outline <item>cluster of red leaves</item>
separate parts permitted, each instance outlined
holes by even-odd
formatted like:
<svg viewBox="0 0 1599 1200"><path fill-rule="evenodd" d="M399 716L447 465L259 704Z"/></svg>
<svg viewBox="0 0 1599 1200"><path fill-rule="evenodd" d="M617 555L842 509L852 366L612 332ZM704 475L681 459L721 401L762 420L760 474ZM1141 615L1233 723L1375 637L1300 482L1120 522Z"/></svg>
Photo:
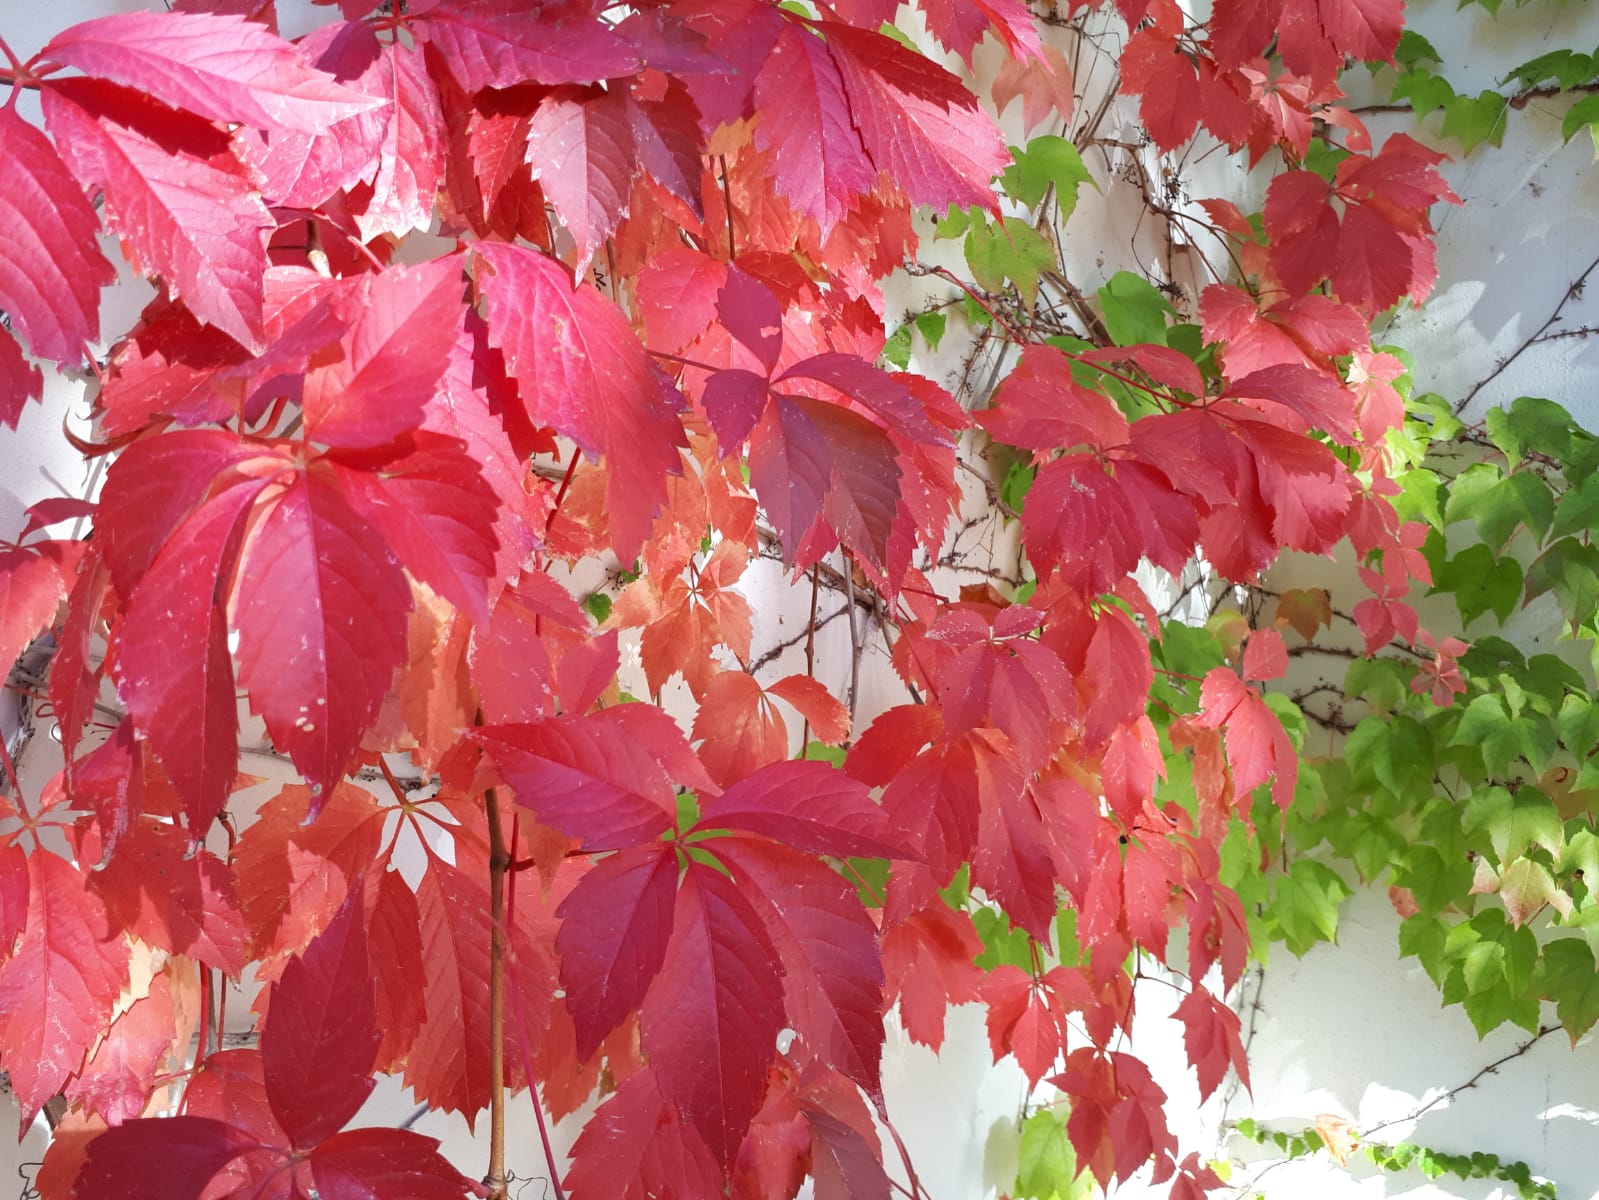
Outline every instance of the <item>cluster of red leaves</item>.
<svg viewBox="0 0 1599 1200"><path fill-rule="evenodd" d="M99 372L98 425L112 459L89 542L22 537L0 553L0 663L51 629L57 649L48 689L68 763L35 804L0 802L0 1056L28 1118L63 1092L79 1133L58 1138L39 1186L51 1196L459 1196L473 1187L411 1133L344 1129L380 1073L399 1073L427 1104L476 1116L489 1102L490 845L509 841L507 1079L567 1113L606 1081L566 1182L575 1197L790 1197L808 1175L822 1199L888 1195L878 1142L884 1011L896 1001L912 1038L938 1045L946 1004L984 999L995 1051L1068 1092L1079 1159L1104 1183L1149 1165L1184 1198L1216 1183L1192 1155L1180 1162L1147 1068L1109 1045L1134 1019L1129 954L1167 958L1172 927L1186 924L1186 1044L1206 1094L1243 1058L1236 1017L1201 983L1213 965L1229 989L1248 953L1238 898L1218 882L1218 844L1232 812L1261 784L1287 803L1297 770L1287 736L1252 684L1282 673L1281 638L1257 633L1236 670L1217 668L1172 736L1194 759L1198 819L1154 798L1165 760L1147 709L1155 615L1128 575L1142 559L1176 572L1199 551L1230 579L1252 580L1286 548L1323 554L1346 537L1372 566L1368 637L1415 632L1404 592L1426 569L1388 500L1381 437L1401 416L1393 361L1370 348L1367 318L1430 283L1429 204L1448 195L1430 154L1401 137L1323 177L1292 170L1271 185L1262 242L1237 212L1213 205L1257 287L1215 285L1201 302L1205 337L1224 344L1219 380L1162 346L1124 347L1080 361L1034 344L979 424L1040 463L1022 528L1041 586L1026 606L935 594L912 563L941 546L953 505L962 408L927 379L881 371L882 279L913 247L912 206L995 205L1003 142L958 78L880 31L894 0L840 0L816 20L759 0L643 0L618 21L584 1L411 0L400 17L339 0L343 18L292 44L276 36L271 0L186 0L175 13L111 16L66 30L9 78L40 93L46 133L1 108L0 418L13 425L42 378L24 353L74 366L98 338L102 222L160 291ZM1122 69L1163 147L1206 127L1231 144L1303 153L1313 117L1359 131L1329 103L1344 55L1391 56L1399 6L1316 0L1217 7L1203 42L1163 0L1121 6L1136 25ZM758 508L796 569L842 548L893 617L895 664L915 698L858 732L843 769L790 760L781 701L828 743L851 739L849 711L808 676L761 685L748 672L752 615L735 585L759 548ZM1014 58L1005 85L1035 112L1063 80L1020 0L923 0L932 36L964 58L991 32ZM963 865L981 892L1045 947L1062 902L1077 910L1080 964L982 974L972 921L938 894ZM195 1065L175 1119L156 1120L213 974L263 979L260 1050L216 1052ZM641 567L602 631L544 569L551 560L606 553ZM306 782L241 812L239 692ZM681 674L699 707L690 732L652 705L615 704L619 628L638 628L649 688ZM437 784L431 799L381 801L348 775L404 752ZM1080 379L1088 362L1145 391L1156 412L1135 421ZM884 896L836 869L851 856L893 861ZM392 263L399 240L436 222L457 242ZM106 737L86 736L107 686L127 712ZM414 882L393 861L406 830L428 849ZM518 816L490 831L483 790L505 788ZM1287 75L1258 58L1275 32ZM1066 1046L1073 1012L1090 1041Z"/></svg>

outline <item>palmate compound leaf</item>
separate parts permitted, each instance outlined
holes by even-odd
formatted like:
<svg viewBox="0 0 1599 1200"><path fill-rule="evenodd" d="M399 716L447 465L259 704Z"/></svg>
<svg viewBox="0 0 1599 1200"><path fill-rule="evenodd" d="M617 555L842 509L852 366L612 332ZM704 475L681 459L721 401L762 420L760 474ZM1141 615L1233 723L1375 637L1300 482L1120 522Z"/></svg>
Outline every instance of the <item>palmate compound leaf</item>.
<svg viewBox="0 0 1599 1200"><path fill-rule="evenodd" d="M260 1041L266 1093L274 1115L296 1148L307 1149L332 1136L352 1118L376 1083L371 1074L380 1041L373 978L368 958L363 894L360 888L350 890L337 916L299 957L292 960L274 985Z"/></svg>
<svg viewBox="0 0 1599 1200"><path fill-rule="evenodd" d="M27 857L28 902L26 920L14 949L0 970L0 1066L7 1070L20 1107L24 1131L42 1105L81 1067L84 1056L108 1022L114 1002L128 979L129 944L120 937L106 939L106 912L99 898L86 890L78 870L53 853L39 849Z"/></svg>
<svg viewBox="0 0 1599 1200"><path fill-rule="evenodd" d="M159 101L215 121L241 123L264 129L280 127L314 133L328 124L380 106L381 101L340 85L330 76L311 68L298 48L259 25L237 16L194 13L130 12L75 24L52 40L41 53L41 58L140 90Z"/></svg>
<svg viewBox="0 0 1599 1200"><path fill-rule="evenodd" d="M0 111L0 160L7 164L8 185L0 193L0 306L33 354L71 364L82 360L85 344L99 336L99 289L113 281L116 273L97 246L98 216L47 138L9 105Z"/></svg>
<svg viewBox="0 0 1599 1200"><path fill-rule="evenodd" d="M263 349L263 277L268 265L265 239L275 224L244 167L235 156L227 135L210 122L154 103L137 91L98 80L70 79L51 84L42 95L46 126L77 177L98 187L107 199L107 224L119 235L135 266L164 280L169 294L200 318L253 349Z"/></svg>
<svg viewBox="0 0 1599 1200"><path fill-rule="evenodd" d="M472 251L478 260L477 289L483 300L489 343L504 352L506 366L516 382L530 422L550 426L574 440L589 456L603 458L607 467L606 506L614 547L623 562L634 559L666 501L666 477L683 472L680 450L688 445L676 412L680 399L653 367L620 309L591 286L574 286L562 265L535 251L503 243L477 243Z"/></svg>

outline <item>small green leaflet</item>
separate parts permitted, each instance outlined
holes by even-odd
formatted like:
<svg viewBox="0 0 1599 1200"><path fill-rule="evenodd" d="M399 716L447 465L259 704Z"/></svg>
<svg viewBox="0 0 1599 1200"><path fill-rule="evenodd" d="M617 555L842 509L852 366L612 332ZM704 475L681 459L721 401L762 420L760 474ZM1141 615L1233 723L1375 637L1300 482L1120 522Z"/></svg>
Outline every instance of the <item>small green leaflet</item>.
<svg viewBox="0 0 1599 1200"><path fill-rule="evenodd" d="M1175 315L1175 310L1158 289L1141 277L1123 270L1115 274L1097 291L1106 327L1115 343L1125 346L1145 343L1166 344L1167 317Z"/></svg>
<svg viewBox="0 0 1599 1200"><path fill-rule="evenodd" d="M1014 162L1000 175L1001 186L1007 194L1031 208L1036 208L1053 186L1061 220L1069 219L1077 204L1078 190L1083 183L1099 188L1082 161L1076 146L1066 139L1052 135L1044 135L1030 140L1025 148L1010 147Z"/></svg>
<svg viewBox="0 0 1599 1200"><path fill-rule="evenodd" d="M1078 1174L1076 1160L1062 1116L1048 1109L1041 1109L1027 1118L1022 1125L1018 1155L1018 1168L1013 1200L1085 1200L1094 1190L1091 1173Z"/></svg>

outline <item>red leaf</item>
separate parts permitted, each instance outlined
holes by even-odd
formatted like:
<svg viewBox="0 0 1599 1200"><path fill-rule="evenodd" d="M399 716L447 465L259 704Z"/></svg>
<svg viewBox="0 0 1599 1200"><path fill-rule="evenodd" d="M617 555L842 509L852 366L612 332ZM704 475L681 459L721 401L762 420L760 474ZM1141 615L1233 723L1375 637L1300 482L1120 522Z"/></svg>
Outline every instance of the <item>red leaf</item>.
<svg viewBox="0 0 1599 1200"><path fill-rule="evenodd" d="M587 717L561 717L533 724L486 727L471 735L484 749L520 803L532 809L542 821L581 841L585 849L618 849L652 840L673 825L676 815L674 783L653 754L613 719L599 714Z"/></svg>
<svg viewBox="0 0 1599 1200"><path fill-rule="evenodd" d="M635 558L666 498L665 477L682 472L679 448L687 445L669 390L661 384L621 311L590 286L574 287L558 263L536 252L507 244L478 243L473 250L489 272L478 271L477 288L484 301L490 343L504 351L507 366L519 385L522 402L533 425L549 425L572 439L590 456L603 456L608 470L607 509L614 546L624 562Z"/></svg>
<svg viewBox="0 0 1599 1200"><path fill-rule="evenodd" d="M888 175L912 201L943 211L951 205L993 208L995 201L989 182L1005 166L1008 154L992 122L978 106L975 98L954 75L881 33L823 21L819 27L841 75L856 129L877 170Z"/></svg>
<svg viewBox="0 0 1599 1200"><path fill-rule="evenodd" d="M256 1148L257 1142L242 1130L206 1117L180 1116L133 1120L99 1134L88 1146L87 1160L73 1187L73 1200L200 1200L212 1178L233 1160Z"/></svg>
<svg viewBox="0 0 1599 1200"><path fill-rule="evenodd" d="M869 158L856 129L840 72L825 42L796 23L786 23L755 81L754 101L763 114L755 135L756 146L770 155L773 183L798 211L815 219L823 237L855 206L858 197L875 187L878 171Z"/></svg>
<svg viewBox="0 0 1599 1200"><path fill-rule="evenodd" d="M1161 150L1170 152L1185 142L1195 133L1201 113L1200 84L1194 63L1170 31L1153 27L1139 30L1130 39L1121 57L1121 69L1126 90L1140 94L1140 115L1150 135Z"/></svg>
<svg viewBox="0 0 1599 1200"><path fill-rule="evenodd" d="M1241 1024L1239 1015L1201 987L1195 987L1177 1007L1175 1014L1184 1026L1184 1046L1190 1062L1197 1070L1201 1101L1207 1099L1221 1082L1230 1066L1235 1066L1245 1087L1249 1087L1247 1058L1241 1035Z"/></svg>
<svg viewBox="0 0 1599 1200"><path fill-rule="evenodd" d="M776 382L798 379L815 380L830 386L875 414L890 428L914 441L949 446L953 440L947 433L935 428L921 400L897 377L880 370L864 359L852 354L829 352L803 359L786 369Z"/></svg>
<svg viewBox="0 0 1599 1200"><path fill-rule="evenodd" d="M944 1038L944 1018L947 1006L975 1001L983 974L972 962L985 949L967 913L951 909L938 897L905 920L885 928L882 943L882 960L891 1002L898 997L902 1023L910 1039L938 1051Z"/></svg>
<svg viewBox="0 0 1599 1200"><path fill-rule="evenodd" d="M349 116L313 134L296 130L246 131L241 136L247 158L261 180L263 197L274 207L321 209L337 192L353 186L377 170L380 148L394 117L392 106L387 105ZM384 94L381 63L384 49L373 30L361 22L350 20L316 29L300 41L299 47L316 69L327 72L339 81L386 102L393 96Z"/></svg>
<svg viewBox="0 0 1599 1200"><path fill-rule="evenodd" d="M277 1120L296 1148L308 1148L332 1136L352 1118L376 1083L371 1074L380 1041L372 976L368 958L364 907L359 888L349 893L338 915L301 955L291 961L275 984L260 1040L266 1093Z"/></svg>
<svg viewBox="0 0 1599 1200"><path fill-rule="evenodd" d="M136 267L163 279L170 294L201 319L255 350L264 347L262 277L267 269L266 234L276 225L231 149L228 138L207 121L154 104L135 91L94 80L65 80L45 88L42 100L47 127L76 175L101 187L107 200L107 224L120 236Z"/></svg>
<svg viewBox="0 0 1599 1200"><path fill-rule="evenodd" d="M786 557L803 569L841 542L881 570L898 510L901 474L895 449L884 431L866 418L838 405L806 398L776 396L754 431L749 450L749 475L764 508L781 537Z"/></svg>
<svg viewBox="0 0 1599 1200"><path fill-rule="evenodd" d="M148 1103L158 1073L165 1067L168 1054L175 1040L174 1009L166 975L157 975L151 982L149 994L137 1000L113 1021L79 1076L67 1085L66 1096L70 1102L117 1124L138 1117Z"/></svg>
<svg viewBox="0 0 1599 1200"><path fill-rule="evenodd" d="M437 89L428 75L418 48L396 41L385 46L379 68L361 81L376 84L379 95L393 100L394 109L379 150L371 197L354 218L363 240L369 241L386 233L400 235L429 224L443 174L443 141L444 119Z"/></svg>
<svg viewBox="0 0 1599 1200"><path fill-rule="evenodd" d="M664 966L645 999L641 1014L641 1042L659 1081L661 1092L699 1132L725 1170L762 1102L768 1066L776 1053L776 1038L783 1024L782 992L776 955L758 916L731 881L713 869L690 860L678 896L674 926Z"/></svg>
<svg viewBox="0 0 1599 1200"><path fill-rule="evenodd" d="M1244 679L1251 681L1265 681L1282 677L1287 672L1287 652L1281 634L1273 629L1261 629L1251 633L1247 642L1243 661L1242 672Z"/></svg>
<svg viewBox="0 0 1599 1200"><path fill-rule="evenodd" d="M356 1129L329 1137L311 1151L308 1161L320 1200L458 1200L464 1192L474 1192L477 1188L438 1153L438 1140L403 1129Z"/></svg>
<svg viewBox="0 0 1599 1200"><path fill-rule="evenodd" d="M1356 432L1354 395L1335 378L1316 368L1288 363L1283 363L1261 368L1230 384L1225 395L1229 397L1270 401L1288 408L1301 417L1307 427L1322 430L1344 445L1354 444Z"/></svg>
<svg viewBox="0 0 1599 1200"><path fill-rule="evenodd" d="M376 986L377 1022L382 1039L376 1057L376 1070L397 1074L425 1018L424 996L417 981L426 977L421 951L420 914L415 895L397 871L382 870L376 889L369 886L368 951Z"/></svg>
<svg viewBox="0 0 1599 1200"><path fill-rule="evenodd" d="M431 1107L463 1113L470 1127L489 1101L489 966L490 920L486 862L470 872L433 859L416 892L421 919L426 1019L407 1057L404 1080ZM512 1088L523 1085L517 1026L536 1042L548 1024L547 1003L556 981L547 956L534 936L533 905L525 901L517 905L516 923L508 932L507 988L516 990L521 1020L507 1021L505 1056L507 1082Z"/></svg>
<svg viewBox="0 0 1599 1200"><path fill-rule="evenodd" d="M8 164L9 185L0 191L0 305L30 350L38 356L73 364L82 360L86 343L98 339L100 288L114 281L115 271L101 253L95 240L100 226L98 215L43 133L26 122L10 104L0 112L0 160Z"/></svg>
<svg viewBox="0 0 1599 1200"><path fill-rule="evenodd" d="M105 940L106 913L99 899L85 889L82 876L59 856L39 849L27 858L29 893L26 923L16 947L0 970L0 1061L5 1061L21 1112L24 1131L42 1105L82 1066L85 1054L107 1022L115 1000L128 978L129 945L119 937Z"/></svg>
<svg viewBox="0 0 1599 1200"><path fill-rule="evenodd" d="M811 676L796 674L778 680L766 689L767 694L779 697L797 709L809 725L812 738L827 745L837 745L847 740L850 732L850 716L848 707L829 692L824 685Z"/></svg>
<svg viewBox="0 0 1599 1200"><path fill-rule="evenodd" d="M596 16L584 15L565 6L532 13L518 0L431 0L411 6L412 25L428 43L438 48L461 87L470 93L485 87L504 88L531 81L546 84L589 83L630 75L641 66L637 50Z"/></svg>
<svg viewBox="0 0 1599 1200"><path fill-rule="evenodd" d="M160 102L221 122L237 122L268 129L280 127L314 133L329 124L378 106L379 101L335 83L331 77L309 67L301 51L257 24L229 15L135 12L103 17L74 25L50 41L40 57L143 91Z"/></svg>
<svg viewBox="0 0 1599 1200"><path fill-rule="evenodd" d="M996 1063L1008 1053L1013 1054L1031 1086L1035 1087L1055 1062L1063 1046L1063 1025L1029 975L1014 965L1004 963L990 972L982 990L983 1001L988 1006L987 1025L991 1048Z"/></svg>
<svg viewBox="0 0 1599 1200"><path fill-rule="evenodd" d="M0 550L0 662L9 670L33 638L52 623L61 602L66 599L70 580L64 569L62 557L57 553L42 554L30 549Z"/></svg>
<svg viewBox="0 0 1599 1200"><path fill-rule="evenodd" d="M667 847L639 846L599 861L577 884L555 913L563 922L556 939L561 981L568 995L579 1060L587 1060L609 1032L638 1007L663 963L671 930L677 879L677 856Z"/></svg>
<svg viewBox="0 0 1599 1200"><path fill-rule="evenodd" d="M233 875L223 861L205 849L191 850L190 837L181 827L147 818L136 821L102 867L89 877L89 885L103 900L113 927L122 928L149 944L221 969L231 977L238 977L247 960L248 939L235 890Z"/></svg>
<svg viewBox="0 0 1599 1200"><path fill-rule="evenodd" d="M306 376L302 405L307 427L317 441L338 447L363 448L385 445L422 425L425 405L435 396L461 333L466 312L460 258L451 254L411 267L391 267L381 273L361 276L357 287L341 302L352 321L340 344L344 354L323 365L319 363Z"/></svg>
<svg viewBox="0 0 1599 1200"><path fill-rule="evenodd" d="M735 263L728 263L726 280L716 295L716 316L726 330L757 358L768 374L775 368L780 357L783 343L783 316L781 308L771 290Z"/></svg>
<svg viewBox="0 0 1599 1200"><path fill-rule="evenodd" d="M572 1149L572 1166L564 1182L572 1200L651 1200L668 1196L685 1200L711 1200L724 1194L724 1172L699 1132L662 1094L654 1070L646 1069L631 1076L585 1123Z"/></svg>
<svg viewBox="0 0 1599 1200"><path fill-rule="evenodd" d="M133 721L162 764L184 804L191 838L199 842L228 798L238 763L238 718L233 666L228 647L227 603L249 513L264 484L257 482L227 490L192 514L169 540L132 595L118 638L115 669L118 691Z"/></svg>
<svg viewBox="0 0 1599 1200"><path fill-rule="evenodd" d="M576 243L578 271L583 271L626 213L637 161L629 113L620 92L561 88L545 96L534 113L527 131L526 158L543 190Z"/></svg>
<svg viewBox="0 0 1599 1200"><path fill-rule="evenodd" d="M44 378L38 367L28 361L14 337L0 337L0 424L16 429L27 400L41 398Z"/></svg>
<svg viewBox="0 0 1599 1200"><path fill-rule="evenodd" d="M820 862L784 847L735 836L710 843L717 858L731 870L733 880L755 909L782 965L787 1022L799 1035L808 1054L844 1074L874 1095L880 1093L880 1062L883 1046L883 970L876 943L876 927L863 909L851 881Z"/></svg>
<svg viewBox="0 0 1599 1200"><path fill-rule="evenodd" d="M1248 689L1236 673L1220 666L1207 674L1201 688L1202 715L1198 722L1201 728L1222 729L1236 793L1241 799L1269 777L1274 777L1273 798L1284 811L1292 800L1298 774L1298 759L1279 720L1255 691Z"/></svg>
<svg viewBox="0 0 1599 1200"><path fill-rule="evenodd" d="M1017 366L998 387L991 407L978 414L978 421L993 437L1012 445L1044 453L1080 444L1106 450L1127 443L1128 421L1106 397L1075 382L1069 362L1058 348L1041 344L1025 346Z"/></svg>
<svg viewBox="0 0 1599 1200"><path fill-rule="evenodd" d="M359 455L334 455L334 469L346 499L399 553L408 571L478 623L488 622L487 591L496 574L498 544L496 518L499 499L479 472L478 460L460 440L423 432L405 439L406 452L373 463ZM345 464L373 467L369 470L347 470Z"/></svg>
<svg viewBox="0 0 1599 1200"><path fill-rule="evenodd" d="M306 820L311 798L307 788L292 784L260 807L256 820L241 833L233 859L239 897L252 937L252 954L261 958L276 952L298 953L331 921L354 882L364 877L380 850L384 817L372 793L351 783L339 783L313 822Z"/></svg>
<svg viewBox="0 0 1599 1200"><path fill-rule="evenodd" d="M276 745L288 753L312 790L314 814L346 769L407 651L406 616L411 606L410 591L392 552L353 508L326 467L314 464L294 475L263 518L246 551L240 574L235 620L240 634L239 675Z"/></svg>
<svg viewBox="0 0 1599 1200"><path fill-rule="evenodd" d="M699 755L708 772L726 787L766 766L784 760L788 754L788 731L783 719L766 699L766 694L753 676L741 671L719 671L714 675L701 698L691 737L700 742Z"/></svg>
<svg viewBox="0 0 1599 1200"><path fill-rule="evenodd" d="M867 786L825 763L810 761L789 761L770 765L741 780L704 806L697 829L730 829L751 832L795 848L828 855L896 858L905 856L907 836L892 825L882 808L871 800Z"/></svg>

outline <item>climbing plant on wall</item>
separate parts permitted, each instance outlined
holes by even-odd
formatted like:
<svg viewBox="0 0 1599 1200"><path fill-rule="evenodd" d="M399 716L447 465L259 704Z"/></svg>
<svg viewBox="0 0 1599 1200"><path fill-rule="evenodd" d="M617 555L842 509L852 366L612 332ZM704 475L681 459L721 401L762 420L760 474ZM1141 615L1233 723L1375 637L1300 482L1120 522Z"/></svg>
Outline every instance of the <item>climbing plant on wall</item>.
<svg viewBox="0 0 1599 1200"><path fill-rule="evenodd" d="M1220 3L1199 27L1171 0L1085 13L1009 0L923 0L919 42L892 25L893 1L648 0L633 4L341 0L314 33L284 41L271 0L195 0L69 27L26 60L3 43L0 417L13 426L42 389L41 362L92 371L100 495L43 502L0 553L0 658L60 733L62 771L30 795L12 768L0 809L0 1060L25 1111L58 1121L38 1189L54 1197L505 1195L504 1108L530 1085L557 1117L599 1094L557 1196L791 1197L809 1176L820 1198L924 1194L881 1089L885 1017L936 1049L949 1004L984 1002L993 1049L1069 1102L1064 1124L1042 1113L1027 1188L1151 1174L1181 1200L1219 1184L1198 1148L1177 1145L1150 1070L1125 1044L1146 962L1166 972L1202 1094L1248 1066L1230 992L1258 940L1330 937L1345 879L1322 857L1280 854L1284 829L1393 881L1413 950L1485 1028L1551 996L1574 1035L1593 1024L1591 949L1579 935L1525 948L1535 913L1585 921L1591 698L1580 674L1417 617L1420 588L1453 591L1463 620L1513 606L1526 579L1591 628L1595 589L1584 487L1593 440L1547 406L1523 405L1486 432L1500 452L1444 484L1426 449L1454 432L1370 324L1431 290L1441 155L1405 133L1373 140L1338 85L1346 65L1396 60L1400 4ZM1309 761L1302 710L1275 682L1334 609L1312 592L1279 595L1265 620L1174 621L1133 577L1150 567L1207 598L1255 586L1285 552L1351 555L1367 592L1346 602L1367 650L1346 684L1376 714L1331 762ZM1191 277L1070 279L1061 232L1114 155L1154 216L1208 251ZM381 1074L396 1074L430 1107L490 1119L488 1163L450 1164L413 1131L347 1127ZM804 673L764 670L742 581L770 559L812 603ZM1274 171L1258 213L1219 196L1192 203L1161 171L1198 136ZM991 521L1020 523L1021 560L962 579L948 548L976 477ZM1114 146L1073 80L1108 45L1151 143ZM105 231L156 291L132 329L101 329ZM908 372L913 352L954 337L1004 361L997 389ZM302 781L261 800L241 770L240 699ZM258 1045L220 1050L221 998L246 974L258 981ZM882 713L860 711L859 662L868 643L889 651L901 693ZM854 663L834 671L811 654L824 590L849 620ZM902 325L882 289L896 270L944 289ZM999 53L988 109L957 75ZM1019 101L1024 134L1008 147L993 114ZM1482 544L1452 548L1439 531L1472 519ZM45 536L65 518L88 518L91 537ZM1539 552L1521 575L1510 541Z"/></svg>

